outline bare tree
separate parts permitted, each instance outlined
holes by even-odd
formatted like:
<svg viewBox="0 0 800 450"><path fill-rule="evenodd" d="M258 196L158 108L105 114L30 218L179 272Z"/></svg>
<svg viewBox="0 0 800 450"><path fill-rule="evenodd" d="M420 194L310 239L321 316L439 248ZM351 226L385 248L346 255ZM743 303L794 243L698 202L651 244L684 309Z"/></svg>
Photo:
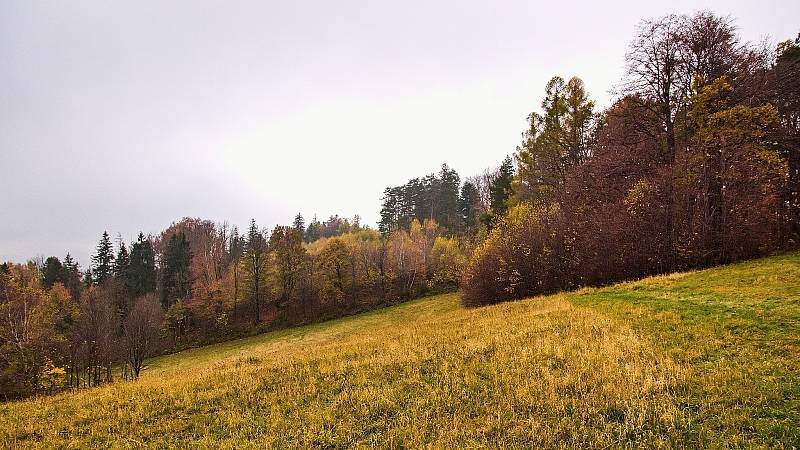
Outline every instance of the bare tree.
<svg viewBox="0 0 800 450"><path fill-rule="evenodd" d="M125 347L126 364L129 366L131 378L137 379L143 366L145 359L153 355L158 347L159 330L163 315L158 299L151 293L137 299L131 311L123 324L123 340Z"/></svg>
<svg viewBox="0 0 800 450"><path fill-rule="evenodd" d="M686 17L669 15L661 18L642 22L626 56L627 62L627 78L623 85L623 93L643 99L641 106L653 112L658 121L658 131L663 135L665 146L663 155L665 162L673 162L676 148L675 122L677 114L685 103L690 86L690 81L686 79L687 64L683 57L683 31Z"/></svg>

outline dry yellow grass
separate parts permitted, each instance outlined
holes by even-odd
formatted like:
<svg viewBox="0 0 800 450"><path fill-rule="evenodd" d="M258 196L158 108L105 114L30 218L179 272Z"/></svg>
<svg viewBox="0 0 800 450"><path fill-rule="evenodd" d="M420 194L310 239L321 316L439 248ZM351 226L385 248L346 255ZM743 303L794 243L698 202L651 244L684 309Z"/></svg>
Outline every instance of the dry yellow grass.
<svg viewBox="0 0 800 450"><path fill-rule="evenodd" d="M737 372L724 365L701 367L680 350L689 329L697 331L699 352L709 355L719 337L682 310L662 305L689 301L675 293L678 287L693 295L685 277L663 277L606 289L590 290L468 310L460 307L456 294L428 298L350 318L197 349L152 360L140 381L0 405L0 440L8 447L141 447L262 448L425 447L448 448L481 447L585 447L777 446L793 444L791 427L759 428L759 422L730 412L733 422L715 423L692 399L709 394L709 404L722 397L739 398L726 391L726 382L756 393L763 384L798 389L797 378L780 371L793 368L787 361L798 356L797 309L772 307L791 318L786 339L779 344L786 354L757 359L743 343L742 353L725 357L752 357L756 369ZM752 282L778 284L774 296L789 304L798 286L785 288L783 279ZM766 366L777 380L747 384L746 378ZM722 277L716 303L704 297L709 304L724 305L746 290L725 294ZM789 271L800 275L800 257L788 258ZM641 295L657 303L621 299L624 293ZM755 430L739 436L737 419ZM789 403L785 412L791 421L795 403ZM741 301L755 304L761 300L748 298Z"/></svg>

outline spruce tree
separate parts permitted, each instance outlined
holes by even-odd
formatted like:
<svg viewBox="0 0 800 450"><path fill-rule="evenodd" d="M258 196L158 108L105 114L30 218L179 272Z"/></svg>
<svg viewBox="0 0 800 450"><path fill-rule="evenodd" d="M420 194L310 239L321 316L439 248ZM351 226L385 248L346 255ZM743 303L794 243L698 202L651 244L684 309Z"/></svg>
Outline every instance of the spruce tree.
<svg viewBox="0 0 800 450"><path fill-rule="evenodd" d="M248 289L252 296L254 311L254 324L260 322L261 297L263 293L263 285L266 279L268 250L267 242L263 235L258 229L254 220L251 220L251 224L248 233L243 262L243 267Z"/></svg>
<svg viewBox="0 0 800 450"><path fill-rule="evenodd" d="M438 177L436 185L435 198L437 213L435 218L439 224L444 227L451 233L458 232L461 224L459 209L459 195L460 177L456 171L443 164Z"/></svg>
<svg viewBox="0 0 800 450"><path fill-rule="evenodd" d="M462 186L459 201L459 211L462 224L462 228L467 235L473 235L476 231L478 224L477 222L478 214L479 193L477 187L471 181L466 181Z"/></svg>
<svg viewBox="0 0 800 450"><path fill-rule="evenodd" d="M157 274L155 263L155 254L152 245L140 231L137 241L132 244L131 248L129 269L128 273L130 293L135 297L139 297L156 291Z"/></svg>
<svg viewBox="0 0 800 450"><path fill-rule="evenodd" d="M126 247L124 243L120 240L118 252L115 260L114 273L115 277L120 280L124 282L126 286L129 284L129 276L130 260L128 252Z"/></svg>
<svg viewBox="0 0 800 450"><path fill-rule="evenodd" d="M91 287L94 283L94 279L92 271L90 268L87 268L85 272L83 273L83 277L82 281L85 288L87 288Z"/></svg>
<svg viewBox="0 0 800 450"><path fill-rule="evenodd" d="M63 273L63 266L60 260L54 256L46 258L42 273L42 283L45 288L49 289L56 283L60 283L64 284Z"/></svg>
<svg viewBox="0 0 800 450"><path fill-rule="evenodd" d="M166 248L164 255L164 261L161 298L162 306L167 309L178 300L187 299L191 296L191 290L192 284L190 266L192 257L189 243L184 233L180 232L171 236Z"/></svg>
<svg viewBox="0 0 800 450"><path fill-rule="evenodd" d="M76 300L79 299L81 287L81 274L78 263L73 258L70 253L67 253L63 263L63 278L65 286L69 291L72 298Z"/></svg>
<svg viewBox="0 0 800 450"><path fill-rule="evenodd" d="M305 223L303 218L301 214L299 212L294 219L293 225L294 229L299 230L304 233L305 227Z"/></svg>
<svg viewBox="0 0 800 450"><path fill-rule="evenodd" d="M92 257L93 271L92 269L94 284L99 285L113 276L114 268L114 260L113 247L108 234L105 230L97 247L96 254Z"/></svg>
<svg viewBox="0 0 800 450"><path fill-rule="evenodd" d="M489 225L493 225L504 216L508 208L508 201L512 194L512 185L514 174L514 168L512 159L508 155L503 161L498 171L497 176L492 184L490 189L491 215Z"/></svg>
<svg viewBox="0 0 800 450"><path fill-rule="evenodd" d="M318 220L316 214L308 225L305 234L304 238L305 242L313 242L317 240L321 237L320 232L321 224Z"/></svg>

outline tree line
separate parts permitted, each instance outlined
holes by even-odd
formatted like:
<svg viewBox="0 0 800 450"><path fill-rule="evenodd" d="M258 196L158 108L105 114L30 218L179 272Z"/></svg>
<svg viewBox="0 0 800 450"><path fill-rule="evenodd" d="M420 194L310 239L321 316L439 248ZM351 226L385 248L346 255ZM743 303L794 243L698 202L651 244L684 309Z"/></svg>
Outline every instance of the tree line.
<svg viewBox="0 0 800 450"><path fill-rule="evenodd" d="M322 222L314 219L307 225L299 213L292 224L265 230L252 221L244 234L229 224L185 217L157 235L146 236L141 233L130 245L103 232L88 267L83 271L70 255L29 261L25 264L3 263L0 269L0 395L7 399L71 388L90 387L120 379L137 379L148 356L283 327L334 318L430 293L456 290L468 253L467 241L438 225L435 220L413 218L406 227L383 233L361 225L358 216L351 220L334 216Z"/></svg>
<svg viewBox="0 0 800 450"><path fill-rule="evenodd" d="M800 234L800 37L769 50L740 42L731 20L703 11L690 15L670 15L641 23L626 55L627 73L617 90L619 97L609 109L597 112L580 79L555 77L547 84L540 112L532 113L515 156L516 169L507 213L473 254L463 281L464 304L476 305L662 273L731 262L797 247Z"/></svg>

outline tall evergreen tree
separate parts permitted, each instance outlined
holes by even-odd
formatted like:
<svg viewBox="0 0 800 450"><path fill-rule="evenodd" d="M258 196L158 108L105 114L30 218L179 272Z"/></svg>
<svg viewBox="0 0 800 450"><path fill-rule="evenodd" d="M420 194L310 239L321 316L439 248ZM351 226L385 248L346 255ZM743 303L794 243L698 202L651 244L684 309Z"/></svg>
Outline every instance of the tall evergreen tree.
<svg viewBox="0 0 800 450"><path fill-rule="evenodd" d="M94 277L91 268L87 268L83 273L83 275L82 282L85 288L87 288L91 287L94 283Z"/></svg>
<svg viewBox="0 0 800 450"><path fill-rule="evenodd" d="M130 258L125 243L120 240L119 247L114 266L114 274L116 278L124 282L127 287L129 284Z"/></svg>
<svg viewBox="0 0 800 450"><path fill-rule="evenodd" d="M114 256L112 243L107 232L104 231L95 254L92 258L93 268L92 272L93 276L94 284L99 285L113 276L114 268Z"/></svg>
<svg viewBox="0 0 800 450"><path fill-rule="evenodd" d="M471 181L467 181L462 185L459 200L459 209L462 228L467 235L472 235L476 232L478 225L479 212L478 208L479 198L479 193L477 188Z"/></svg>
<svg viewBox="0 0 800 450"><path fill-rule="evenodd" d="M71 297L76 300L79 299L81 287L81 274L78 263L73 258L70 253L67 253L64 260L63 267L63 278L65 287L69 290Z"/></svg>
<svg viewBox="0 0 800 450"><path fill-rule="evenodd" d="M49 289L56 283L60 283L64 284L63 275L63 266L60 260L54 256L46 258L42 272L42 283L45 288Z"/></svg>
<svg viewBox="0 0 800 450"><path fill-rule="evenodd" d="M302 232L306 231L305 230L305 223L303 217L299 212L295 217L293 222L293 226L296 230L300 230Z"/></svg>
<svg viewBox="0 0 800 450"><path fill-rule="evenodd" d="M156 290L157 276L155 261L155 253L151 243L140 231L137 241L131 245L130 260L128 272L129 286L131 293L134 297L139 297Z"/></svg>
<svg viewBox="0 0 800 450"><path fill-rule="evenodd" d="M260 322L261 297L264 290L264 283L266 279L268 250L267 241L257 227L254 219L251 219L251 223L249 228L243 261L243 267L248 289L251 293L254 310L254 323Z"/></svg>
<svg viewBox="0 0 800 450"><path fill-rule="evenodd" d="M187 299L191 296L192 281L190 268L192 255L189 243L184 233L180 232L171 236L164 253L163 262L164 260L161 296L162 306L167 309L178 300Z"/></svg>
<svg viewBox="0 0 800 450"><path fill-rule="evenodd" d="M308 225L305 232L304 239L305 242L313 242L317 240L321 237L321 224L318 220L316 215L314 215L313 219Z"/></svg>
<svg viewBox="0 0 800 450"><path fill-rule="evenodd" d="M508 155L503 161L498 171L498 174L490 188L491 211L488 225L492 225L502 218L505 214L508 208L508 201L512 194L512 184L514 176L514 168L512 160Z"/></svg>
<svg viewBox="0 0 800 450"><path fill-rule="evenodd" d="M399 228L400 216L401 188L397 187L387 187L384 192L380 214L381 218L378 225L379 231L384 234L387 234Z"/></svg>
<svg viewBox="0 0 800 450"><path fill-rule="evenodd" d="M456 171L443 164L436 181L435 201L437 213L435 217L436 221L452 233L458 232L460 228L461 223L459 211L459 195L460 177Z"/></svg>

